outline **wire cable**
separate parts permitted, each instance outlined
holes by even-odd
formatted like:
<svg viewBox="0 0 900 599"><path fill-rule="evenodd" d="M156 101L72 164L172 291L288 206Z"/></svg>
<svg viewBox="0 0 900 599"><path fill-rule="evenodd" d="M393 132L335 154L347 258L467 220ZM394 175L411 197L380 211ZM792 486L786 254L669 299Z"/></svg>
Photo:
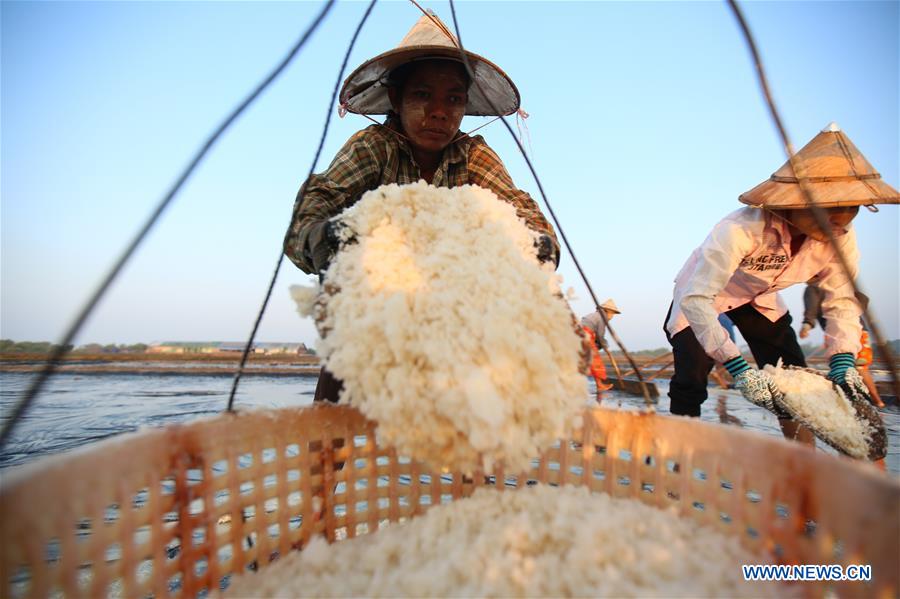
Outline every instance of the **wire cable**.
<svg viewBox="0 0 900 599"><path fill-rule="evenodd" d="M279 249L279 254L275 268L262 304L256 318L250 335L242 353L241 360L235 375L229 397L226 411L233 412L233 404L239 383L247 361L249 353L272 294L284 257L283 246L290 232L292 221L288 225L282 245ZM331 114L350 55L363 26L371 13L377 0L371 1L356 29L345 54L327 109L323 130L309 173L304 181L308 181L314 171L324 145L330 123ZM303 195L301 190L299 197Z"/></svg>
<svg viewBox="0 0 900 599"><path fill-rule="evenodd" d="M298 41L281 62L229 115L204 143L133 239L83 307L58 344L54 347L41 370L37 374L4 423L0 436L0 448L6 444L15 426L33 402L68 351L69 346L108 289L174 198L189 177L214 144L233 123L277 77L299 52L333 6L335 0L327 0L322 9Z"/></svg>
<svg viewBox="0 0 900 599"><path fill-rule="evenodd" d="M566 248L571 256L576 268L608 330L614 340L630 363L639 381L645 402L648 407L654 405L640 370L620 339L611 326L589 282L548 199L538 176L522 144L505 118L501 115L500 118L515 141L534 178L544 202ZM455 44L458 48L464 65L471 80L491 106L495 113L500 113L489 96L483 90L475 76L474 71L468 60L461 37L455 10L454 0L449 1L456 37Z"/></svg>

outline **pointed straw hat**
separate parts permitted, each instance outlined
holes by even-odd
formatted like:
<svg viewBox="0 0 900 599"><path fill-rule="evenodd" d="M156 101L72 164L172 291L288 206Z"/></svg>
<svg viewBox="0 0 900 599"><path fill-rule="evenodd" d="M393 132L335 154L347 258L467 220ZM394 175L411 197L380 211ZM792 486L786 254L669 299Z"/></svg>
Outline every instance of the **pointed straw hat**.
<svg viewBox="0 0 900 599"><path fill-rule="evenodd" d="M619 310L614 301L611 298L606 300L603 304L600 305L600 308L610 311L616 314L621 314L620 310Z"/></svg>
<svg viewBox="0 0 900 599"><path fill-rule="evenodd" d="M798 152L794 156L817 205L823 208L900 203L898 191L883 181L880 175L835 123L831 123ZM739 196L741 202L752 206L780 209L804 208L808 205L789 160L767 180Z"/></svg>
<svg viewBox="0 0 900 599"><path fill-rule="evenodd" d="M396 48L383 53L363 63L345 80L339 96L342 110L359 114L386 114L391 108L387 90L387 76L395 68L405 63L436 58L453 60L462 63L457 40L442 22L433 13L421 17ZM519 92L510 78L497 66L480 55L466 51L469 63L474 73L475 80L469 90L465 114L475 116L496 116L512 114L518 110L520 103ZM491 106L491 102L498 109L496 113ZM487 96L481 94L478 84Z"/></svg>

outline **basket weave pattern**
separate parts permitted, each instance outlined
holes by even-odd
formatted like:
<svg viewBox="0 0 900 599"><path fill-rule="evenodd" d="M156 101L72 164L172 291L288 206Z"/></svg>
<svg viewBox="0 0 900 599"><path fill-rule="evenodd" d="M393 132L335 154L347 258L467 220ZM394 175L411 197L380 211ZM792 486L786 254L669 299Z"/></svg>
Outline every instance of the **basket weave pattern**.
<svg viewBox="0 0 900 599"><path fill-rule="evenodd" d="M873 582L828 583L839 595L896 596L900 587L900 484L867 466L731 427L711 425L694 420L600 409L587 410L580 434L545 452L526 473L436 473L375 443L374 425L348 406L317 406L233 415L126 435L4 474L0 491L0 597L46 596L61 592L66 596L190 596L223 588L232 575L260 569L292 549L302 549L314 534L336 541L371 533L388 524L416 516L434 505L470 495L478 485L494 485L500 492L535 483L572 484L661 507L675 506L681 514L741 538L747 547L772 552L781 564L872 564ZM814 596L826 592L826 583L804 583L803 590Z"/></svg>

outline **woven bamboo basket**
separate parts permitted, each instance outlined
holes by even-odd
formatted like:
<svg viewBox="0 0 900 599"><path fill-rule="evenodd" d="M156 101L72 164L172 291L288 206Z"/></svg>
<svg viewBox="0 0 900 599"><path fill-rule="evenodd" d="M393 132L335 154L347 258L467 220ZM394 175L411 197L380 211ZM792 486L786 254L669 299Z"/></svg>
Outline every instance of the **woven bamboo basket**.
<svg viewBox="0 0 900 599"><path fill-rule="evenodd" d="M816 452L796 444L698 420L595 408L586 411L582 431L545 452L526 473L436 473L375 443L375 426L349 407L319 406L231 415L125 435L3 474L0 498L1 596L197 596L226 587L231 576L256 570L265 577L265 566L292 549L301 549L314 534L337 541L375 532L382 527L421 514L431 506L469 496L478 486L491 485L505 492L539 481L553 485L572 484L661 507L676 506L682 515L741 538L748 548L770 552L780 564L871 564L871 582L803 583L802 590L812 596L835 592L841 596L897 596L900 582L900 484L866 465Z"/></svg>

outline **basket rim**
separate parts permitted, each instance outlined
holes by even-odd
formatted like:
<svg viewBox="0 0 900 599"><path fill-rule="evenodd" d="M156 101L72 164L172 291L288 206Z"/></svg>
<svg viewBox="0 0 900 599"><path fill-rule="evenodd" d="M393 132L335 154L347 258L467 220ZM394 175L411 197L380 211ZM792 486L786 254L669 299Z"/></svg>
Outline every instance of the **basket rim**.
<svg viewBox="0 0 900 599"><path fill-rule="evenodd" d="M125 444L139 443L151 445L166 444L172 454L184 450L178 444L179 437L195 428L230 426L241 420L249 422L272 418L286 413L300 414L329 409L332 416L365 422L377 430L377 424L369 420L355 408L345 404L331 405L306 405L275 408L253 408L224 413L159 427L144 427L58 453L39 457L33 461L3 469L0 479L0 493L8 493L35 477L48 476L96 455L105 454ZM849 456L830 454L793 441L768 435L762 432L744 429L725 424L643 410L622 410L601 406L589 406L584 409L583 416L616 413L616 418L633 418L646 419L650 428L659 421L674 427L687 436L698 427L714 427L727 430L733 442L739 445L749 443L760 448L771 448L777 451L787 450L822 468L837 468L852 471L855 476L865 477L873 484L879 485L900 496L900 478L881 471L872 464ZM583 429L576 429L569 438L577 438Z"/></svg>

